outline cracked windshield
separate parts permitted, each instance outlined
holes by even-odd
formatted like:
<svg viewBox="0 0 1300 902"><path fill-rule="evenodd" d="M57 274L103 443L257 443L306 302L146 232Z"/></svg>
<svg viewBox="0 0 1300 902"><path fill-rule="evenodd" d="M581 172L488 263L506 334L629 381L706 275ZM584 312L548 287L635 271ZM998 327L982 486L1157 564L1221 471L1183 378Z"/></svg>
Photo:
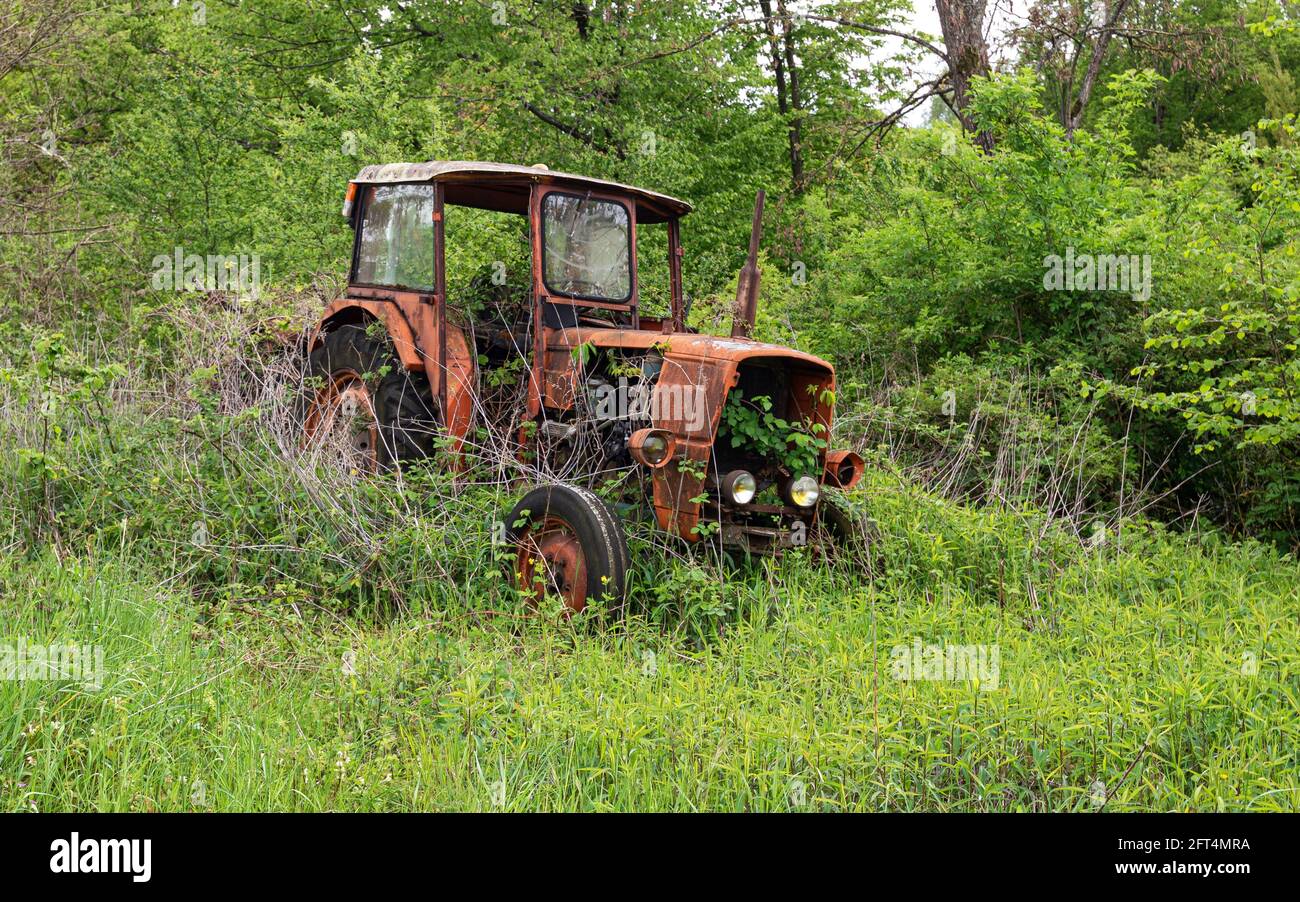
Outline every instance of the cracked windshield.
<svg viewBox="0 0 1300 902"><path fill-rule="evenodd" d="M629 300L631 292L630 265L630 227L628 211L621 204L568 194L550 193L543 200L544 242L544 272L546 285L551 291L577 297L619 302Z"/></svg>

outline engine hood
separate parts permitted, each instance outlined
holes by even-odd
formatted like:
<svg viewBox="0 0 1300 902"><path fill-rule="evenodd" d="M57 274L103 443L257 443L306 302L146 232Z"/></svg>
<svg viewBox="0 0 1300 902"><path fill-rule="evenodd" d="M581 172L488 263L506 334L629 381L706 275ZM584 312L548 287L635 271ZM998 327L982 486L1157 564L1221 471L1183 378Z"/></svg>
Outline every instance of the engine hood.
<svg viewBox="0 0 1300 902"><path fill-rule="evenodd" d="M571 348L589 342L598 347L615 347L636 350L647 350L657 345L666 348L665 357L741 362L754 357L785 358L797 365L833 376L833 366L819 357L781 345L727 337L689 333L675 333L665 334L644 330L593 328L580 327L556 332L556 336L562 336L560 343Z"/></svg>
<svg viewBox="0 0 1300 902"><path fill-rule="evenodd" d="M793 409L786 412L790 420L817 422L829 432L833 402L834 376L833 366L821 358L777 344L690 333L663 333L645 330L576 327L563 330L548 330L546 345L552 364L548 369L553 373L563 371L565 361L574 358L573 349L585 344L602 349L620 349L635 353L659 349L665 360L655 390L698 399L705 414L688 418L670 417L654 425L672 430L684 439L711 444L727 394L740 380L740 368L750 361L761 359L764 365L780 367L790 371ZM571 369L561 383L548 386L548 398L555 400L576 388L578 373ZM671 410L674 405L664 404L660 409Z"/></svg>
<svg viewBox="0 0 1300 902"><path fill-rule="evenodd" d="M655 472L653 494L659 525L692 542L700 540L694 530L701 512L699 497L704 488L704 474L710 462L721 413L729 392L741 382L742 370L752 365L785 370L788 375L788 406L782 413L792 422L815 424L823 435L829 436L833 412L835 379L833 366L823 359L781 345L693 333L665 333L649 330L579 327L547 331L545 344L548 359L547 376L542 389L552 406L568 407L582 377L582 366L574 349L586 344L601 349L620 349L634 353L660 350L664 359L655 387L656 406L655 426L672 431L678 438L678 460Z"/></svg>

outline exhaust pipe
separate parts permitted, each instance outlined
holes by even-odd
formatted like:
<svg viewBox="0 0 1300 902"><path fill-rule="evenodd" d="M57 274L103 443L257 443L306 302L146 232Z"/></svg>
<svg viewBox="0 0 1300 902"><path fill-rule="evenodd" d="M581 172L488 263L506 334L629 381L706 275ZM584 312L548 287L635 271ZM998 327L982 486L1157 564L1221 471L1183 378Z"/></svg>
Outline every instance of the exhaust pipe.
<svg viewBox="0 0 1300 902"><path fill-rule="evenodd" d="M761 188L757 193L751 231L747 260L739 275L735 308L733 315L732 338L749 338L755 323L760 276L756 258L761 235L762 217L765 198L765 193Z"/></svg>

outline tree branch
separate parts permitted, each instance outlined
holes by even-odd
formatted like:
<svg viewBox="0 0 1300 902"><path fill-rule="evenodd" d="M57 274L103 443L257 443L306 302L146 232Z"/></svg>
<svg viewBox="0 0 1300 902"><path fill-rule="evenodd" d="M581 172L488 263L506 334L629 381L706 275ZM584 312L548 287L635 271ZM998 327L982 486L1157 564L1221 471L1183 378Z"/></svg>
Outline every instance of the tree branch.
<svg viewBox="0 0 1300 902"><path fill-rule="evenodd" d="M613 155L623 161L626 157L626 151L616 143L609 145L604 144L596 140L593 135L573 125L563 122L530 102L526 101L522 104L524 109L544 123L600 152Z"/></svg>

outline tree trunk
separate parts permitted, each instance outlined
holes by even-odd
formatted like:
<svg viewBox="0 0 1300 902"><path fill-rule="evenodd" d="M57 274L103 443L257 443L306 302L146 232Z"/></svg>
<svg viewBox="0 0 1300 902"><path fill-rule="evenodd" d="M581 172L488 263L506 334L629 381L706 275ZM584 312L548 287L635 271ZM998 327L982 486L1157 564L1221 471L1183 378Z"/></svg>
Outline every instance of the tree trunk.
<svg viewBox="0 0 1300 902"><path fill-rule="evenodd" d="M1071 109L1069 116L1064 124L1067 136L1072 138L1073 134L1082 124L1086 108L1091 97L1109 44L1119 21L1130 0L1114 0L1109 7L1104 21L1091 43L1088 65L1081 83L1078 96Z"/></svg>
<svg viewBox="0 0 1300 902"><path fill-rule="evenodd" d="M759 0L773 63L778 109L787 126L790 160L793 188L796 193L801 189L803 178L803 167L801 149L801 125L799 115L801 108L789 20L785 13L784 0L778 0L778 9L783 22L782 36L778 37L771 0ZM790 76L787 85L787 71Z"/></svg>
<svg viewBox="0 0 1300 902"><path fill-rule="evenodd" d="M976 131L969 109L971 79L977 76L987 76L990 71L987 47L983 31L987 0L936 0L936 9L940 21L949 67L949 79L953 90L952 108L967 131ZM976 139L987 151L992 146L991 137L982 132Z"/></svg>
<svg viewBox="0 0 1300 902"><path fill-rule="evenodd" d="M791 19L786 10L785 0L777 0L777 7L782 19L784 55L790 83L790 104L793 115L790 121L788 132L793 186L795 193L799 193L803 188L804 175L802 155L802 107L799 84L799 74L795 59Z"/></svg>

